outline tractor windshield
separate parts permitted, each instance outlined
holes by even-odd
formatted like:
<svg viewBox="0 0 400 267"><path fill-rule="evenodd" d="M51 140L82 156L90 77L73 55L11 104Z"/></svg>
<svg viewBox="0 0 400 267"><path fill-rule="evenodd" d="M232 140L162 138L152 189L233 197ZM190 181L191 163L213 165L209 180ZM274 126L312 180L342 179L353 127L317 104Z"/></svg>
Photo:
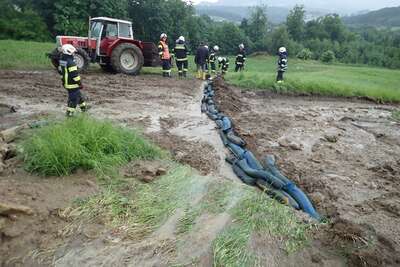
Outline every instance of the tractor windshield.
<svg viewBox="0 0 400 267"><path fill-rule="evenodd" d="M92 22L91 29L91 38L96 38L96 39L100 36L101 32L102 22L97 21L93 21L95 22Z"/></svg>

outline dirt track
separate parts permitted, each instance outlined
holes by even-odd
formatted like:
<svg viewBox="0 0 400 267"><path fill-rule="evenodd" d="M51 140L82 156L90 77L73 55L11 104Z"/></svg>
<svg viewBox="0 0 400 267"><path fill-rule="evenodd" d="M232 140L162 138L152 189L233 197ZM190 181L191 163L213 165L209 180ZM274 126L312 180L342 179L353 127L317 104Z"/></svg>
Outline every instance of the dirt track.
<svg viewBox="0 0 400 267"><path fill-rule="evenodd" d="M219 83L217 97L221 110L232 117L236 128L260 159L267 154L274 154L277 158L279 167L308 193L321 213L331 219L332 223L315 232L315 239L311 247L287 260L283 259L270 265L288 265L300 262L309 265L337 266L338 258L347 257L350 265L400 265L400 243L400 139L399 124L390 120L390 111L393 107L364 102L323 98L277 96L261 92L245 92ZM147 136L163 147L169 150L178 161L188 164L205 174L233 180L237 179L224 161L225 151L214 128L214 124L199 112L201 95L200 82L193 80L182 81L146 75L137 77L91 73L83 77L88 95L93 108L90 112L97 117L107 118L129 126L141 127ZM66 93L60 86L59 76L52 72L25 72L1 71L0 76L0 130L48 116L62 117L65 109ZM39 183L36 178L26 178L19 170L14 174L11 167L0 180L8 186L6 190L16 194L3 194L0 186L0 199L26 205L25 196L50 193L55 188L39 189L26 185ZM15 236L1 237L5 245L0 245L0 252L7 252L7 258L18 257L39 245L23 245L24 241L31 240L22 238L28 230L25 225ZM259 255L269 255L266 251L272 247L263 242L256 246ZM94 189L89 184L83 193L90 194ZM17 113L8 113L9 106L17 107ZM52 211L62 207L58 204L46 208ZM71 198L68 194L64 199L66 207ZM78 177L78 185L89 179ZM19 192L17 188L26 187L27 192ZM73 185L64 185L75 193ZM21 177L26 179L22 184Z"/></svg>

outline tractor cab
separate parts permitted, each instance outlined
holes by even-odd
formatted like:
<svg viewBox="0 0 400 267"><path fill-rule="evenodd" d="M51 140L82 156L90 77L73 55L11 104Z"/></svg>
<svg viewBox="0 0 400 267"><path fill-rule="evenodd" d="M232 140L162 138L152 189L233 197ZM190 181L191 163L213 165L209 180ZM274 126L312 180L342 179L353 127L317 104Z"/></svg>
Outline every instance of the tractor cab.
<svg viewBox="0 0 400 267"><path fill-rule="evenodd" d="M89 38L91 41L90 48L95 51L94 56L106 56L108 48L116 41L119 39L134 40L133 36L132 23L128 21L103 17L98 17L90 19L90 25ZM95 44L93 44L93 40L95 40Z"/></svg>

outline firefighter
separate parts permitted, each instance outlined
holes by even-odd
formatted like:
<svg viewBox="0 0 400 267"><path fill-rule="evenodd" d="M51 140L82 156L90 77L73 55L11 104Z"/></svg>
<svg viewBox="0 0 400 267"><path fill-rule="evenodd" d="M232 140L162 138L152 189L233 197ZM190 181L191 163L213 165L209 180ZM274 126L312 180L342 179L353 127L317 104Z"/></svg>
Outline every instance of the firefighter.
<svg viewBox="0 0 400 267"><path fill-rule="evenodd" d="M239 49L235 62L235 72L242 71L244 68L246 58L244 45L242 44L239 45Z"/></svg>
<svg viewBox="0 0 400 267"><path fill-rule="evenodd" d="M160 36L160 41L158 46L159 54L160 57L162 62L163 77L171 77L171 55L169 51L167 40L167 34L163 33Z"/></svg>
<svg viewBox="0 0 400 267"><path fill-rule="evenodd" d="M195 59L194 58L197 68L197 78L205 80L206 79L207 61L209 55L208 48L204 43L201 43L196 52Z"/></svg>
<svg viewBox="0 0 400 267"><path fill-rule="evenodd" d="M216 44L211 51L210 56L209 54L209 58L208 60L210 64L210 65L211 72L214 76L216 72L216 62L217 58L216 57L219 50L219 48Z"/></svg>
<svg viewBox="0 0 400 267"><path fill-rule="evenodd" d="M288 56L287 51L285 47L280 47L278 51L278 62L277 77L276 79L277 83L283 83L283 76L284 72L286 72L288 65Z"/></svg>
<svg viewBox="0 0 400 267"><path fill-rule="evenodd" d="M174 49L174 54L176 62L176 67L177 65L179 77L185 77L187 76L188 66L188 59L187 57L188 53L188 49L186 45L184 36L180 36L176 42Z"/></svg>
<svg viewBox="0 0 400 267"><path fill-rule="evenodd" d="M59 62L59 66L58 70L62 77L62 82L64 87L68 92L68 99L66 115L70 117L74 115L77 109L78 104L82 112L87 112L88 107L80 90L84 88L83 87L80 75L79 75L77 66L74 60L73 54L77 52L76 48L70 44L66 44L61 47L62 54Z"/></svg>
<svg viewBox="0 0 400 267"><path fill-rule="evenodd" d="M221 71L222 76L223 75L226 74L227 70L228 72L229 64L229 59L224 57L218 57L218 66Z"/></svg>

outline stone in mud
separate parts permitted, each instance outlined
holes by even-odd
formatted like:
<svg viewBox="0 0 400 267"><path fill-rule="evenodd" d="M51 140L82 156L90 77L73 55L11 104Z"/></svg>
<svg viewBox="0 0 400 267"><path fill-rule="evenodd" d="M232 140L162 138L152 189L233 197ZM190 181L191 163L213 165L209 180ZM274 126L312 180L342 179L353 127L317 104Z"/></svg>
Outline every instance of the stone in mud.
<svg viewBox="0 0 400 267"><path fill-rule="evenodd" d="M289 144L289 147L293 150L301 150L303 149L303 145L301 144L295 143L293 142Z"/></svg>
<svg viewBox="0 0 400 267"><path fill-rule="evenodd" d="M338 140L338 136L336 135L330 134L328 134L323 137L327 140L326 141L333 143L336 143Z"/></svg>
<svg viewBox="0 0 400 267"><path fill-rule="evenodd" d="M9 143L15 140L15 139L18 134L22 129L24 127L18 126L17 126L1 131L0 133L0 137L5 143Z"/></svg>
<svg viewBox="0 0 400 267"><path fill-rule="evenodd" d="M33 214L33 210L30 208L26 206L16 204L0 202L0 215L9 215L21 213L29 215L31 215Z"/></svg>

